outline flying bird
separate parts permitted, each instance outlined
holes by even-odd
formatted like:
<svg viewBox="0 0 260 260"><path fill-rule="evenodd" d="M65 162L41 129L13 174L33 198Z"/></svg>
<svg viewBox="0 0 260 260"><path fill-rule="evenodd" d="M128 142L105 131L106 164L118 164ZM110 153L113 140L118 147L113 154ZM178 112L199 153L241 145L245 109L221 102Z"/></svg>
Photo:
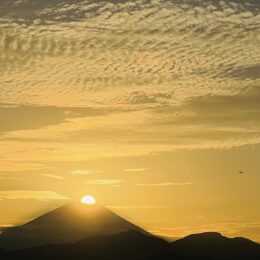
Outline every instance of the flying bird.
<svg viewBox="0 0 260 260"><path fill-rule="evenodd" d="M241 174L244 174L246 172L242 171L237 171Z"/></svg>

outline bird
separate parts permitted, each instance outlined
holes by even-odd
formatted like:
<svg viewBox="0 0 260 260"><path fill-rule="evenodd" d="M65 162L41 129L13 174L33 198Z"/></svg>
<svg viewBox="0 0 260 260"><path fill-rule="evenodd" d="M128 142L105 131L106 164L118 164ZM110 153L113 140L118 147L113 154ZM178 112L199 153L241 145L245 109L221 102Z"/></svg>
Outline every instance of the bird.
<svg viewBox="0 0 260 260"><path fill-rule="evenodd" d="M241 174L244 174L246 172L241 171L237 171Z"/></svg>

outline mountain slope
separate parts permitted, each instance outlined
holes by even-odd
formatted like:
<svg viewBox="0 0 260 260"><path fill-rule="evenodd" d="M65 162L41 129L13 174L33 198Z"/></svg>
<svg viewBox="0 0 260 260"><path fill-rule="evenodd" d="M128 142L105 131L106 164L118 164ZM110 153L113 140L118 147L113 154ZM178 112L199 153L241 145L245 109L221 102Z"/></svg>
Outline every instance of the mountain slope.
<svg viewBox="0 0 260 260"><path fill-rule="evenodd" d="M8 229L2 234L0 236L0 248L11 250L38 246L46 244L69 243L73 243L83 238L90 236L104 234L113 234L129 230L137 230L141 232L145 232L144 230L129 222L114 213L103 207L95 205L93 206L89 206L75 203L77 204L69 204L54 210L43 215L21 226Z"/></svg>
<svg viewBox="0 0 260 260"><path fill-rule="evenodd" d="M196 234L190 235L182 239L176 241L171 244L171 250L172 254L177 255L184 257L201 257L206 258L231 260L235 259L238 260L242 259L246 260L253 259L260 259L260 245L250 240L243 238L229 238L225 237L218 233L214 232L205 232L207 233Z"/></svg>
<svg viewBox="0 0 260 260"><path fill-rule="evenodd" d="M129 259L138 260L190 260L260 260L260 245L245 238L227 238L217 233L211 232L191 235L177 241L170 243L160 238L149 235L142 232L131 230L112 235L98 235L85 238L75 243L67 244L46 245L38 247L23 249L9 252L2 259L23 260L23 259L54 260L58 259L67 260L81 260L85 259L92 260L98 259L101 260L131 260Z"/></svg>
<svg viewBox="0 0 260 260"><path fill-rule="evenodd" d="M144 234L137 231L127 231L121 233L109 236L95 236L86 238L74 244L50 245L28 249L10 252L9 257L13 259L36 259L40 260L59 259L77 260L86 259L103 259L107 260L123 259L125 260L130 259L141 259L146 258L156 253L165 251L170 245L162 239Z"/></svg>

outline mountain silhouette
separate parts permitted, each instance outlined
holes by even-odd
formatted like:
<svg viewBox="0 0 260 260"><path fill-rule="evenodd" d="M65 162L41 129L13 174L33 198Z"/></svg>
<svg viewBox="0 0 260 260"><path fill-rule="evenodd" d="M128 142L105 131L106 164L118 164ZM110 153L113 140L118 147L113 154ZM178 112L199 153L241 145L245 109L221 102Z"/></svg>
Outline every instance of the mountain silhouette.
<svg viewBox="0 0 260 260"><path fill-rule="evenodd" d="M260 245L248 239L240 237L232 238L228 238L223 236L219 233L213 232L208 232L204 233L198 234L193 234L186 237L182 239L176 241L171 244L171 252L176 255L184 257L196 257L202 259L206 258L231 260L235 259L238 260L255 259L260 259Z"/></svg>
<svg viewBox="0 0 260 260"><path fill-rule="evenodd" d="M146 231L131 223L112 212L104 207L96 205L84 205L80 203L71 203L56 209L41 216L21 226L9 228L0 235L0 248L8 250L12 250L32 247L49 244L73 243L89 236L115 234L124 231L131 230L135 230L146 233Z"/></svg>
<svg viewBox="0 0 260 260"><path fill-rule="evenodd" d="M125 260L132 259L145 259L154 254L168 249L169 245L165 240L136 231L128 231L109 236L107 235L100 235L86 238L74 244L50 245L43 246L30 249L25 249L9 252L9 258L14 259L36 259L41 260L58 259L71 260L78 259L76 260L87 259L103 259L110 260L121 259Z"/></svg>
<svg viewBox="0 0 260 260"><path fill-rule="evenodd" d="M160 238L137 231L126 231L112 235L100 235L89 237L72 244L47 245L28 249L23 249L6 253L4 259L25 260L23 259L52 260L60 259L65 260L81 260L85 259L92 260L141 260L169 260L167 259L177 260L260 260L260 245L245 238L228 238L224 237L220 234L212 232L210 233L194 234L174 242L170 243Z"/></svg>
<svg viewBox="0 0 260 260"><path fill-rule="evenodd" d="M163 239L152 235L141 228L131 223L102 206L94 205L89 206L78 203L71 203L49 212L21 226L10 228L4 231L0 236L0 260L21 260L25 259L50 260L79 260L83 259L94 260L135 260L166 260L170 259L177 260L260 260L260 245L248 239L240 237L236 238L227 238L216 232L209 232L198 234L193 234L170 243Z"/></svg>

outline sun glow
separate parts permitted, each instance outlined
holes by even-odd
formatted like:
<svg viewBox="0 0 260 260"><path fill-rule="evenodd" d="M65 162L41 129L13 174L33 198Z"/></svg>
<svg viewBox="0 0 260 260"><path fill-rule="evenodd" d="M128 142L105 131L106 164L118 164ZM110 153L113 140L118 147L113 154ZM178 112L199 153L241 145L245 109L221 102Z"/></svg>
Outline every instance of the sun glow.
<svg viewBox="0 0 260 260"><path fill-rule="evenodd" d="M94 197L90 195L87 195L81 198L81 203L89 205L93 205L96 204L96 201Z"/></svg>

